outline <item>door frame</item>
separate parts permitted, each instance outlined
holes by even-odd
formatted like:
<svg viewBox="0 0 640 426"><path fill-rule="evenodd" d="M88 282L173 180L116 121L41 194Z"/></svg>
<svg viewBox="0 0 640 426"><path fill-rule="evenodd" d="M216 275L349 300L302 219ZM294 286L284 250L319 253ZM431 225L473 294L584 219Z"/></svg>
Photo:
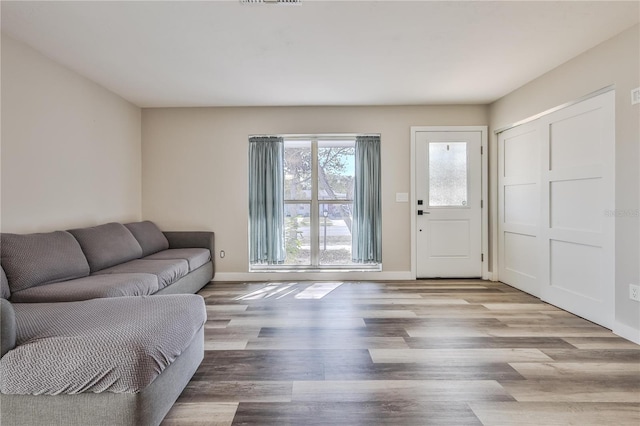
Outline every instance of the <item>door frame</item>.
<svg viewBox="0 0 640 426"><path fill-rule="evenodd" d="M411 275L413 280L417 279L417 263L416 212L417 207L416 184L416 136L417 132L480 132L481 136L481 147L482 151L481 160L481 197L483 201L483 206L481 216L482 253L484 257L482 264L482 279L487 280L492 280L492 275L489 271L488 226L489 222L488 209L489 211L488 182L488 126L411 126L410 178L411 189L410 198L411 232Z"/></svg>

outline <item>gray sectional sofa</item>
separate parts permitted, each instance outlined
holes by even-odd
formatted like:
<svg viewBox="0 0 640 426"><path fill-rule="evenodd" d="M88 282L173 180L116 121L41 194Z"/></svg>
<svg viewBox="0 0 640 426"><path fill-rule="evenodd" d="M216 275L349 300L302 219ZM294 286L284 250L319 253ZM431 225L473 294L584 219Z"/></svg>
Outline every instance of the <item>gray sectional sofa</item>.
<svg viewBox="0 0 640 426"><path fill-rule="evenodd" d="M23 235L5 233L0 235L1 293L0 424L5 425L159 425L203 359L206 312L203 297L193 294L213 279L214 234L210 232L162 232L150 221L125 224L111 223L90 228Z"/></svg>

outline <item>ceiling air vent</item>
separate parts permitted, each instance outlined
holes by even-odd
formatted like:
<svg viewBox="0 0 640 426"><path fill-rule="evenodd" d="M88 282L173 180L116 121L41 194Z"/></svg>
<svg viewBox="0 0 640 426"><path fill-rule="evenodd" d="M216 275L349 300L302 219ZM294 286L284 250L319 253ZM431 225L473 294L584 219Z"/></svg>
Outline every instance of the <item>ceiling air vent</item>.
<svg viewBox="0 0 640 426"><path fill-rule="evenodd" d="M240 0L240 3L247 4L263 4L261 3L268 4L300 4L302 0Z"/></svg>

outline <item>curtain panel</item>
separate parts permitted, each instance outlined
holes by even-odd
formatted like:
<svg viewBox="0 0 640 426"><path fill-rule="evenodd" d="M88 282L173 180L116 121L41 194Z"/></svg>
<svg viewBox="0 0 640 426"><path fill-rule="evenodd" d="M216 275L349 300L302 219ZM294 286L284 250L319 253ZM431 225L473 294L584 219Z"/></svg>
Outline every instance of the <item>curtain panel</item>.
<svg viewBox="0 0 640 426"><path fill-rule="evenodd" d="M284 262L286 255L284 241L284 142L282 137L250 137L249 142L249 223L250 227L249 250L251 264L279 264Z"/></svg>
<svg viewBox="0 0 640 426"><path fill-rule="evenodd" d="M357 263L382 263L381 191L381 175L380 136L357 136L355 146L355 168L352 234L352 262Z"/></svg>

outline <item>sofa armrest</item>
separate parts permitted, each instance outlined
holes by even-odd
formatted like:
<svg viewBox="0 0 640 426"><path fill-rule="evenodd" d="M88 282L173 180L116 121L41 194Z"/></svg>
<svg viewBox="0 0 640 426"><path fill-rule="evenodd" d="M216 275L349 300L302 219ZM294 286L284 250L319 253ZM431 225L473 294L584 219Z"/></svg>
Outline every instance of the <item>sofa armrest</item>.
<svg viewBox="0 0 640 426"><path fill-rule="evenodd" d="M16 344L16 327L15 313L12 304L8 301L4 299L0 299L0 348L1 350L0 357L10 350L14 348Z"/></svg>
<svg viewBox="0 0 640 426"><path fill-rule="evenodd" d="M169 243L169 249L186 248L204 248L210 250L213 259L215 256L215 245L214 232L202 231L170 231L166 232L163 232Z"/></svg>

